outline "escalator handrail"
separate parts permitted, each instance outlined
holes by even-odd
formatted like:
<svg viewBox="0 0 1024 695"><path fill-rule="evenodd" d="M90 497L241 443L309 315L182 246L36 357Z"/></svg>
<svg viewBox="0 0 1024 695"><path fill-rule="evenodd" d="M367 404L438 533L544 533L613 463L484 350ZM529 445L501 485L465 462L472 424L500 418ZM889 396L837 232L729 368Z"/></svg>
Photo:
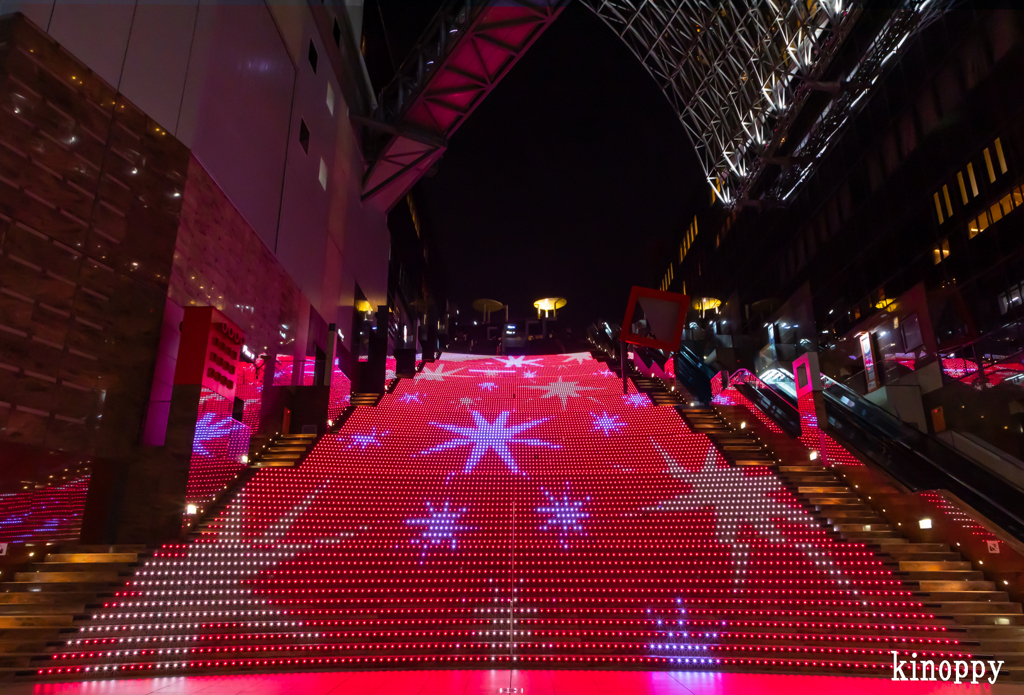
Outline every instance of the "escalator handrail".
<svg viewBox="0 0 1024 695"><path fill-rule="evenodd" d="M824 393L827 407L831 404L844 413L870 435L869 427L879 430L881 434L910 454L926 462L958 485L969 491L1024 527L1024 520L988 493L982 491L976 484L965 479L961 473L951 470L951 466L977 472L980 477L992 479L993 489L1002 489L998 478L945 443L904 423L887 411L864 398L848 387L822 374L826 387ZM870 415L861 414L841 399L843 395ZM885 428L873 419L886 423Z"/></svg>

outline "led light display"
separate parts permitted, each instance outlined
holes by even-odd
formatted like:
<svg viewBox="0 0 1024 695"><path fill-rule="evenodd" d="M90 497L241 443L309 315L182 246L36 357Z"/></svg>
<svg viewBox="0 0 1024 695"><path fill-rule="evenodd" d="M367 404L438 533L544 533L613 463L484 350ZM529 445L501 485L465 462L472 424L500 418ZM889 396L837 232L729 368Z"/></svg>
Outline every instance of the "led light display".
<svg viewBox="0 0 1024 695"><path fill-rule="evenodd" d="M36 489L7 494L0 494L0 542L42 542L74 540L78 539L90 477L88 470L71 475L71 479Z"/></svg>
<svg viewBox="0 0 1024 695"><path fill-rule="evenodd" d="M672 407L657 407L631 387L628 395L605 365L584 354L525 358L447 355L385 396L377 407L357 407L337 434L325 436L298 468L261 468L206 531L162 549L40 671L46 674L110 674L294 668L554 667L679 668L782 670L821 669L888 674L893 647L940 659L964 656L959 644L868 547L843 541L813 517L769 467L732 467L702 433L689 429Z"/></svg>

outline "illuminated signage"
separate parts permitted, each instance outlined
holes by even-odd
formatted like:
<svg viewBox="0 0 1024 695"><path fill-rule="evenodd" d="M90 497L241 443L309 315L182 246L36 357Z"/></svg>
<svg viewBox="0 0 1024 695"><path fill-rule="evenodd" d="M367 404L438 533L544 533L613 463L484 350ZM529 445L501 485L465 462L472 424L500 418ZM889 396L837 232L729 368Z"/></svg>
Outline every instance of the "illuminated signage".
<svg viewBox="0 0 1024 695"><path fill-rule="evenodd" d="M867 387L867 393L876 390L879 386L879 378L873 350L871 334L868 332L864 332L859 337L863 358L865 375Z"/></svg>
<svg viewBox="0 0 1024 695"><path fill-rule="evenodd" d="M220 312L211 307L189 308L185 312L175 374L175 384L186 384L201 385L228 399L234 399L239 372L239 360L244 347L245 334Z"/></svg>

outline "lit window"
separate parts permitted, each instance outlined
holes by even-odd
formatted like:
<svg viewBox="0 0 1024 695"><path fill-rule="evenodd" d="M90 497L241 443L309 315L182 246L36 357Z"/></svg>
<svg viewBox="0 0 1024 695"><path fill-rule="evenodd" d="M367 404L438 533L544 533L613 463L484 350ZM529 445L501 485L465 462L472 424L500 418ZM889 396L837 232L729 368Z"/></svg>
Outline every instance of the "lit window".
<svg viewBox="0 0 1024 695"><path fill-rule="evenodd" d="M1002 217L1003 215L1000 204L997 202L992 205L989 210L990 215L992 223L998 222Z"/></svg>
<svg viewBox="0 0 1024 695"><path fill-rule="evenodd" d="M334 114L335 96L331 83L328 81L327 85L326 102L329 111L332 116Z"/></svg>
<svg viewBox="0 0 1024 695"><path fill-rule="evenodd" d="M989 225L987 213L983 212L980 216L970 222L968 226L969 232L969 238L973 238L985 230Z"/></svg>
<svg viewBox="0 0 1024 695"><path fill-rule="evenodd" d="M1020 305L1022 301L1021 293L1020 292L1019 287L1015 285L1009 293L1009 304L1012 306Z"/></svg>
<svg viewBox="0 0 1024 695"><path fill-rule="evenodd" d="M991 157L989 148L984 148L983 153L987 171L989 178L990 183L995 181L995 174Z"/></svg>
<svg viewBox="0 0 1024 695"><path fill-rule="evenodd" d="M1004 216L1008 214L1013 209L1012 194L1008 194L999 201L999 206L1001 207L1002 213Z"/></svg>
<svg viewBox="0 0 1024 695"><path fill-rule="evenodd" d="M1011 196L1012 196L1015 207L1021 207L1024 203L1024 187L1018 187L1011 192Z"/></svg>
<svg viewBox="0 0 1024 695"><path fill-rule="evenodd" d="M938 192L933 194L934 202L939 224L943 224L944 220L941 204L939 197Z"/></svg>
<svg viewBox="0 0 1024 695"><path fill-rule="evenodd" d="M320 160L319 176L319 180L321 185L324 190L326 190L327 184L327 166L322 157Z"/></svg>
<svg viewBox="0 0 1024 695"><path fill-rule="evenodd" d="M952 218L953 212L951 202L947 185L943 185L943 190L944 198L948 215Z"/></svg>
<svg viewBox="0 0 1024 695"><path fill-rule="evenodd" d="M933 250L933 263L937 265L950 255L949 245L948 240L944 240L941 244L936 246Z"/></svg>
<svg viewBox="0 0 1024 695"><path fill-rule="evenodd" d="M962 172L958 172L957 176L962 201L965 205L968 200L965 184Z"/></svg>
<svg viewBox="0 0 1024 695"><path fill-rule="evenodd" d="M1000 173L1007 174L1008 169L1001 144L1000 138L996 138L994 143L998 162L999 163Z"/></svg>
<svg viewBox="0 0 1024 695"><path fill-rule="evenodd" d="M972 197L976 197L979 193L977 184L973 168L973 163L968 163L967 167L968 175L971 186L972 193Z"/></svg>
<svg viewBox="0 0 1024 695"><path fill-rule="evenodd" d="M1008 310L1008 298L1006 294L1000 294L998 297L999 306L1001 314L1006 314Z"/></svg>

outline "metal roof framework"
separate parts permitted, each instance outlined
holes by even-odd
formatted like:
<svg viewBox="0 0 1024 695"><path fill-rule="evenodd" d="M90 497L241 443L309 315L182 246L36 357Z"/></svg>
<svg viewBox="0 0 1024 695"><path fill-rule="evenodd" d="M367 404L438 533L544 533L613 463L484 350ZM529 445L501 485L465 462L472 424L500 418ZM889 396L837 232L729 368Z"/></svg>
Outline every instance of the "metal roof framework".
<svg viewBox="0 0 1024 695"><path fill-rule="evenodd" d="M784 203L810 172L875 83L887 63L911 34L938 12L927 2L907 2L888 11L888 16L854 67L845 75L823 83L822 79L863 10L845 6L842 0L813 1L760 0L756 2L691 0L581 0L622 39L659 85L683 125L698 154L708 180L728 207L749 203L756 185L769 165L782 165L781 174L756 193L770 204ZM814 91L832 92L834 96L796 145L785 142L796 118Z"/></svg>

